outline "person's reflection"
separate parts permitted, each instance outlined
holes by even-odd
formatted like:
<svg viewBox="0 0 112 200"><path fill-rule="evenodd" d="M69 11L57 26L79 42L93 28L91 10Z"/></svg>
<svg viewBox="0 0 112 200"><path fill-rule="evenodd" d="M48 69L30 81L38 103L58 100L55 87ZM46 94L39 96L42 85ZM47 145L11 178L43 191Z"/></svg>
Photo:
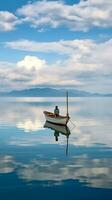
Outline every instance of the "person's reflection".
<svg viewBox="0 0 112 200"><path fill-rule="evenodd" d="M60 134L66 136L66 155L68 155L68 144L69 136L71 133L68 127L66 126L62 126L54 124L51 123L46 121L46 123L44 125L45 128L48 128L54 131L54 133L55 141L58 142Z"/></svg>
<svg viewBox="0 0 112 200"><path fill-rule="evenodd" d="M59 132L55 130L54 132L55 140L56 141L58 141L59 133Z"/></svg>
<svg viewBox="0 0 112 200"><path fill-rule="evenodd" d="M68 155L68 142L70 131L68 133L69 128L68 130L66 129L67 130L66 137L67 141L66 146L66 155ZM56 130L55 129L54 133L55 140L57 143L58 139L60 132Z"/></svg>

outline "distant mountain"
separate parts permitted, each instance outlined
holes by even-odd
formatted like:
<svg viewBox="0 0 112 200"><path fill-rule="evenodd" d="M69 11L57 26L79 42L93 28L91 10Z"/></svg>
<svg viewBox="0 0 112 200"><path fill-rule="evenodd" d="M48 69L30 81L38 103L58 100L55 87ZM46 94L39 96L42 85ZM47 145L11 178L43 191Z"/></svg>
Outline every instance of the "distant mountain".
<svg viewBox="0 0 112 200"><path fill-rule="evenodd" d="M4 96L19 97L61 97L65 96L66 91L65 89L61 89L47 88L33 88L29 89L26 89L17 91L17 90L9 92L2 92L1 91L0 96ZM100 96L98 97L103 96L112 96L112 94L106 94L92 93L80 90L73 89L69 89L68 92L69 92L69 96L74 97L87 97Z"/></svg>

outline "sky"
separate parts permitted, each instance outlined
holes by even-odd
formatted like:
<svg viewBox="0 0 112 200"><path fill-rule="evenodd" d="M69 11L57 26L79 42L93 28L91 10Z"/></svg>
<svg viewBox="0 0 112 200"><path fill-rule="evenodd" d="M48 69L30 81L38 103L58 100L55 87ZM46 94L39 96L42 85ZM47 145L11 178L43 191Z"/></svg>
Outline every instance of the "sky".
<svg viewBox="0 0 112 200"><path fill-rule="evenodd" d="M112 54L111 56L112 48L112 0L36 0L30 1L24 0L0 0L0 91L19 90L27 88L38 87L70 88L71 88L93 92L97 92L112 93Z"/></svg>

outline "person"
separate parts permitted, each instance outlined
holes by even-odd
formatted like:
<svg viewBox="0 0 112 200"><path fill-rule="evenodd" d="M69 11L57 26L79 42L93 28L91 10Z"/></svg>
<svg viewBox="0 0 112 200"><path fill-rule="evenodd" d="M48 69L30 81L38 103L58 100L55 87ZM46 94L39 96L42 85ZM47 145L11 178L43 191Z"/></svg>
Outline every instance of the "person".
<svg viewBox="0 0 112 200"><path fill-rule="evenodd" d="M54 113L56 116L56 117L59 116L59 110L58 106L55 106Z"/></svg>

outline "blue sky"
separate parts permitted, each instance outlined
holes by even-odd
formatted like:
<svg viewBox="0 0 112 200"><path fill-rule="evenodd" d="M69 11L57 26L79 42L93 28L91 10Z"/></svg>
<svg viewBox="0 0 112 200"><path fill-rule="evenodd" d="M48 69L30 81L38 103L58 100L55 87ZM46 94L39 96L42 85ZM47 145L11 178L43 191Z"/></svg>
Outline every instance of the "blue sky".
<svg viewBox="0 0 112 200"><path fill-rule="evenodd" d="M112 60L111 56L112 46L112 23L111 19L112 15L112 0L103 0L93 0L81 1L77 0L55 1L51 0L31 1L23 0L19 1L15 0L10 1L6 0L0 0L0 91L7 90L20 89L39 86L45 86L47 85L51 87L70 87L88 91L99 92L111 92L112 78Z"/></svg>

